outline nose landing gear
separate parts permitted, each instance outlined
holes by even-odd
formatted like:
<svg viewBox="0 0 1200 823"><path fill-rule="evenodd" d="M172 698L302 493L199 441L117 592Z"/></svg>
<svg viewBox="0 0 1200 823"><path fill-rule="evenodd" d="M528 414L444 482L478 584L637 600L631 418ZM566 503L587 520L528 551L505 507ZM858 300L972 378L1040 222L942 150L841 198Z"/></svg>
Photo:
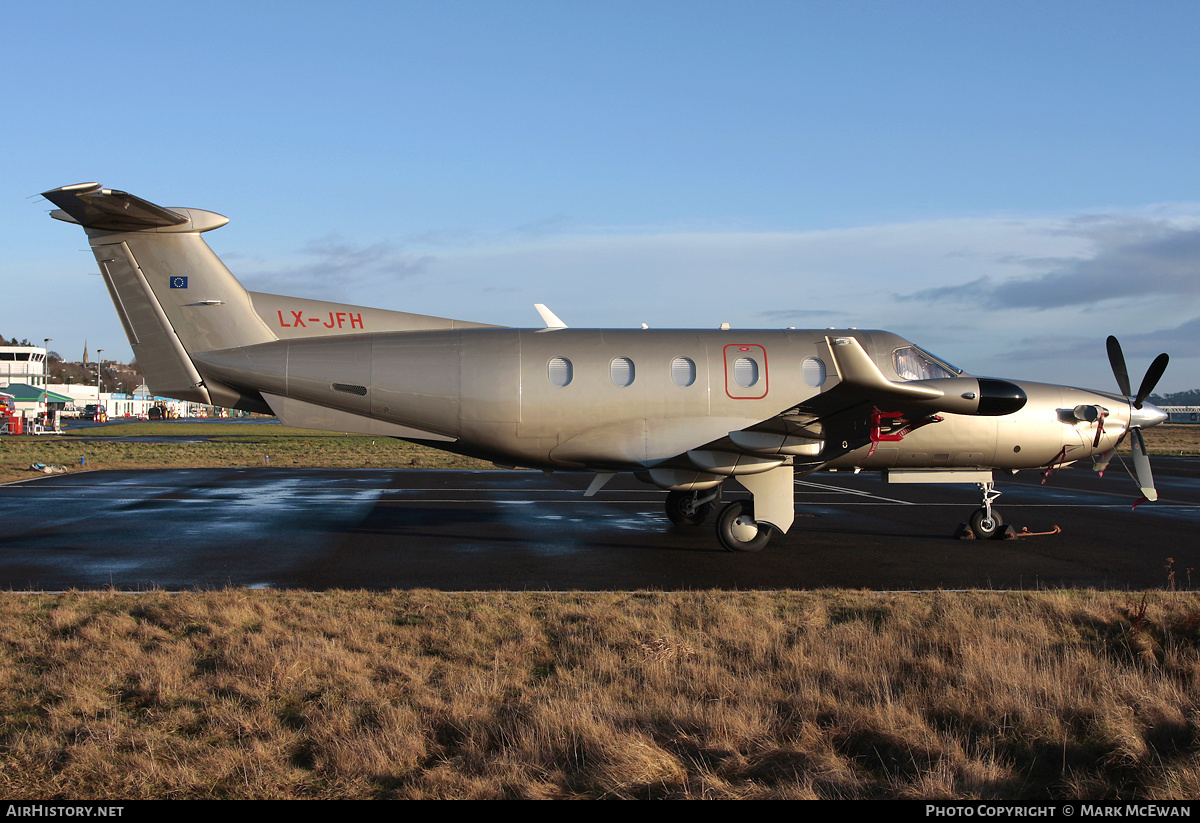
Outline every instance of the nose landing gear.
<svg viewBox="0 0 1200 823"><path fill-rule="evenodd" d="M978 483L982 496L983 505L972 513L969 522L972 531L978 539L993 539L999 537L1003 528L1003 521L998 511L993 508L993 501L1000 496L1001 492L995 490L993 481Z"/></svg>

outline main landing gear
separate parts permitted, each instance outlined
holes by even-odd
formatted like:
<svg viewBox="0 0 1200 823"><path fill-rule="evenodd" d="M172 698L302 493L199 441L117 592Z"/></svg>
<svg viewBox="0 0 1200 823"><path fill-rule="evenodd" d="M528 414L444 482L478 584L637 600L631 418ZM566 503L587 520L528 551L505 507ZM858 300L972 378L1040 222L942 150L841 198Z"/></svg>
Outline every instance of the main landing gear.
<svg viewBox="0 0 1200 823"><path fill-rule="evenodd" d="M713 502L719 498L719 486L718 489L702 491L674 491L668 492L666 503L666 513L671 522L678 526L698 526L704 522L713 508Z"/></svg>
<svg viewBox="0 0 1200 823"><path fill-rule="evenodd" d="M971 514L969 521L970 528L978 539L990 539L997 538L1001 533L1004 524L999 512L993 508L993 501L1000 496L1001 492L995 490L993 482L978 482L982 495L982 506Z"/></svg>
<svg viewBox="0 0 1200 823"><path fill-rule="evenodd" d="M718 538L727 551L736 552L759 552L770 542L772 527L768 524L759 524L754 518L753 501L733 501L725 506L718 517L717 528Z"/></svg>
<svg viewBox="0 0 1200 823"><path fill-rule="evenodd" d="M768 524L759 524L754 518L753 500L738 500L726 504L721 510L717 519L717 536L723 547L730 552L757 552L766 547L772 535L773 527ZM670 491L667 496L666 512L669 519L677 526L700 526L712 511L720 496L718 488L702 492Z"/></svg>

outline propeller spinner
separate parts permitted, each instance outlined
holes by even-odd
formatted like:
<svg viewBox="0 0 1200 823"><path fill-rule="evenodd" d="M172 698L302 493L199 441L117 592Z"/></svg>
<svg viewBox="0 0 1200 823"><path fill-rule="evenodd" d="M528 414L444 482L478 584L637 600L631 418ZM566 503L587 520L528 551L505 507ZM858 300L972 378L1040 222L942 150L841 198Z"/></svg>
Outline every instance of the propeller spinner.
<svg viewBox="0 0 1200 823"><path fill-rule="evenodd" d="M1131 394L1128 372L1121 347L1115 336L1108 336L1107 341L1108 358L1120 391L1130 404L1129 427L1127 431L1131 440L1134 470L1142 497L1133 507L1145 501L1157 500L1157 495L1141 428L1159 424L1167 419L1166 413L1152 404L1145 402L1164 373L1170 358L1165 352L1157 356L1146 373L1136 395ZM1100 457L1096 467L1102 472L1112 455L1121 444L1122 437L1111 450Z"/></svg>

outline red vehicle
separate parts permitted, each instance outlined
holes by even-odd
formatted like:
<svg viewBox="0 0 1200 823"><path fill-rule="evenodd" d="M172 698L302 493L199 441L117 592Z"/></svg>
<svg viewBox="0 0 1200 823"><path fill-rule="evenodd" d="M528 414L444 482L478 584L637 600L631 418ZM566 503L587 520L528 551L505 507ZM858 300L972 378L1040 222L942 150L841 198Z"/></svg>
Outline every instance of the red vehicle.
<svg viewBox="0 0 1200 823"><path fill-rule="evenodd" d="M15 407L11 395L0 394L0 432L11 434L21 433L20 419L16 414Z"/></svg>

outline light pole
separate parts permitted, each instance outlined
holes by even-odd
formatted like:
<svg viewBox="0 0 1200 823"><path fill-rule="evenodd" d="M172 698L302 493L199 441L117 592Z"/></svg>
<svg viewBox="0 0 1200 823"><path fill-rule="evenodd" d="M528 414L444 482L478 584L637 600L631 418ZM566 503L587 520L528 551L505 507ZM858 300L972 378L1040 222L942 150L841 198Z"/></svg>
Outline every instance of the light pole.
<svg viewBox="0 0 1200 823"><path fill-rule="evenodd" d="M43 373L43 395L42 399L43 417L43 426L49 425L48 395L48 344L54 339L50 338L44 338Z"/></svg>
<svg viewBox="0 0 1200 823"><path fill-rule="evenodd" d="M101 416L101 390L101 380L102 356L105 350L97 349L97 392L96 417ZM94 417L93 422L97 422Z"/></svg>

